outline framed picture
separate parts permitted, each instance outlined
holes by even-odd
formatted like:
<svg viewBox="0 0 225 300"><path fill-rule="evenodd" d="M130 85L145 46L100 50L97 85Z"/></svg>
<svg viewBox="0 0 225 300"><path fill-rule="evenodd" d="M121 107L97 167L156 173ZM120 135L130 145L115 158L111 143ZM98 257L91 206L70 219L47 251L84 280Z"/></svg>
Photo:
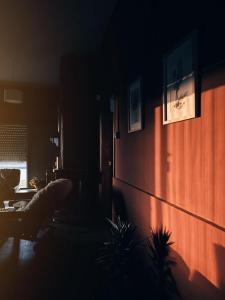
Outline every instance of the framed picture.
<svg viewBox="0 0 225 300"><path fill-rule="evenodd" d="M140 130L143 128L143 120L142 101L142 96L141 79L139 78L131 83L129 87L128 94L128 131L129 133Z"/></svg>
<svg viewBox="0 0 225 300"><path fill-rule="evenodd" d="M167 124L197 117L199 113L198 80L197 71L197 46L196 39L197 41L196 31L190 35L181 43L164 56L164 75L163 98L163 124Z"/></svg>

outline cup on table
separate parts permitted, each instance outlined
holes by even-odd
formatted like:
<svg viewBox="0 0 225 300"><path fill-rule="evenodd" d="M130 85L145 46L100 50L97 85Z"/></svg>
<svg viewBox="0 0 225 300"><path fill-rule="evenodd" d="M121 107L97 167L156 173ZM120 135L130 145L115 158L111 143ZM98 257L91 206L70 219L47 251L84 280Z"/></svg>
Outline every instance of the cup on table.
<svg viewBox="0 0 225 300"><path fill-rule="evenodd" d="M5 210L9 211L13 211L16 209L14 207L10 206L9 205L10 200L9 202L9 200L5 200L3 201Z"/></svg>

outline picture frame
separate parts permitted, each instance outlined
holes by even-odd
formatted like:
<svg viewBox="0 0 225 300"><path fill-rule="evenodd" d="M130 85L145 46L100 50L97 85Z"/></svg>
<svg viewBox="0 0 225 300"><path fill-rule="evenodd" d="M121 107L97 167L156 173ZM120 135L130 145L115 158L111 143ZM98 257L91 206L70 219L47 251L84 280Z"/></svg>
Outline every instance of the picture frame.
<svg viewBox="0 0 225 300"><path fill-rule="evenodd" d="M195 32L189 35L180 43L165 55L163 60L164 70L163 97L163 125L190 119L197 117L200 112L199 108L200 106L199 101L198 75L197 52L197 33Z"/></svg>
<svg viewBox="0 0 225 300"><path fill-rule="evenodd" d="M142 86L141 78L139 78L129 84L128 93L128 133L130 133L144 129L143 128L143 115Z"/></svg>

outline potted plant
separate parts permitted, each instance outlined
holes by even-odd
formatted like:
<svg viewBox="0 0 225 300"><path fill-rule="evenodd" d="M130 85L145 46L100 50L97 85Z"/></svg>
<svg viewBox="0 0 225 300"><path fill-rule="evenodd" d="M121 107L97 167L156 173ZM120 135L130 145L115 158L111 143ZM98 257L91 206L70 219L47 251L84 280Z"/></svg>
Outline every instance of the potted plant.
<svg viewBox="0 0 225 300"><path fill-rule="evenodd" d="M132 224L118 217L115 222L107 219L110 230L110 234L109 241L105 242L99 253L97 259L97 263L102 271L102 285L105 289L105 295L103 299L117 300L124 299L139 299L170 300L180 298L176 283L172 273L171 268L175 263L170 257L170 239L171 233L165 229L161 228L155 230L151 230L151 235L144 240L138 239L136 233L136 227Z"/></svg>
<svg viewBox="0 0 225 300"><path fill-rule="evenodd" d="M98 265L103 272L103 275L105 283L107 298L110 299L126 299L130 293L130 274L132 263L132 258L135 249L137 245L135 238L135 232L136 228L130 223L122 220L119 216L115 222L108 219L107 220L110 227L110 236L109 241L105 242L103 246L100 250L97 260Z"/></svg>
<svg viewBox="0 0 225 300"><path fill-rule="evenodd" d="M154 231L152 228L150 236L147 240L147 250L149 258L151 262L150 267L151 265L151 271L150 269L151 274L154 274L154 279L156 299L165 300L170 300L180 298L180 294L177 287L176 282L172 273L171 266L175 265L175 261L170 258L170 247L173 242L170 242L171 232L170 232L162 227Z"/></svg>

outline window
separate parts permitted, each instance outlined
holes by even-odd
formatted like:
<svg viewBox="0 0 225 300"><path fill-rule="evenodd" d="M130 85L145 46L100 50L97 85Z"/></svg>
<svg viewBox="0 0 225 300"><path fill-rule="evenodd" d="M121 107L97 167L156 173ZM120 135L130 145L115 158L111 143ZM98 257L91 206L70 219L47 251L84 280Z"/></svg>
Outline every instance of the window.
<svg viewBox="0 0 225 300"><path fill-rule="evenodd" d="M0 169L8 168L12 169L13 168L20 169L21 173L19 187L23 188L27 187L27 148L28 129L26 125L0 125Z"/></svg>

